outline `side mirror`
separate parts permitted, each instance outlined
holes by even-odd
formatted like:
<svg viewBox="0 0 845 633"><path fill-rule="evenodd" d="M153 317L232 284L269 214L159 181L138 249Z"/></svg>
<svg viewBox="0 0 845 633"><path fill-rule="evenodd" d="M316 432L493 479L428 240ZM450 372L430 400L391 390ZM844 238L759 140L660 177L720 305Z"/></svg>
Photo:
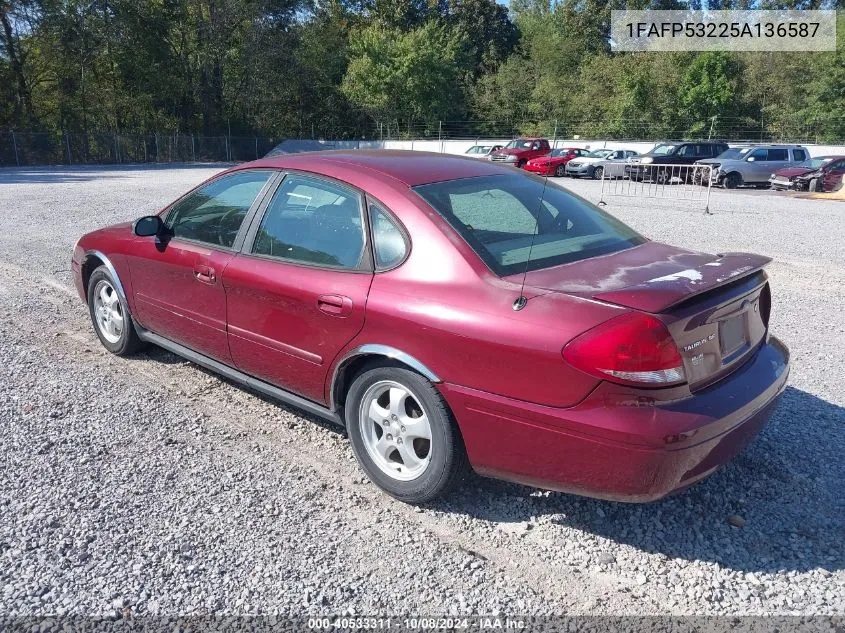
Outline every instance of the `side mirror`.
<svg viewBox="0 0 845 633"><path fill-rule="evenodd" d="M157 215L150 215L137 219L133 225L133 233L137 236L144 237L161 235L166 232L166 228L161 218Z"/></svg>
<svg viewBox="0 0 845 633"><path fill-rule="evenodd" d="M747 162L753 162L755 161L755 157L751 156L752 157L747 158Z"/></svg>

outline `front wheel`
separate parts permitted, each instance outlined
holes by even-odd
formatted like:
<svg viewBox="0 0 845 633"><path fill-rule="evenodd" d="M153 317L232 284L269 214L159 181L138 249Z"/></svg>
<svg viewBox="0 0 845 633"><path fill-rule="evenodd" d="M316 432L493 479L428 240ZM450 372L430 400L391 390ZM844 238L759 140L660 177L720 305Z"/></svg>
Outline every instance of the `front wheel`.
<svg viewBox="0 0 845 633"><path fill-rule="evenodd" d="M596 167L593 172L593 179L598 180L602 180L604 175L604 168L602 167Z"/></svg>
<svg viewBox="0 0 845 633"><path fill-rule="evenodd" d="M558 165L555 170L555 176L558 177L564 177L565 175L565 165Z"/></svg>
<svg viewBox="0 0 845 633"><path fill-rule="evenodd" d="M364 372L354 380L347 395L345 409L346 424L353 451L361 467L375 484L391 496L408 503L425 503L445 494L464 475L466 468L466 454L461 437L443 398L425 378L409 370L391 366L375 368Z"/></svg>
<svg viewBox="0 0 845 633"><path fill-rule="evenodd" d="M726 189L733 189L737 188L743 184L742 176L739 173L733 172L726 175L723 184Z"/></svg>
<svg viewBox="0 0 845 633"><path fill-rule="evenodd" d="M89 311L95 331L103 346L109 351L117 355L130 355L143 347L143 342L139 339L127 307L123 299L117 289L118 285L105 266L100 266L90 275L87 293L88 297Z"/></svg>
<svg viewBox="0 0 845 633"><path fill-rule="evenodd" d="M811 192L816 192L820 191L819 183L819 179L818 178L814 178L809 181L808 190Z"/></svg>

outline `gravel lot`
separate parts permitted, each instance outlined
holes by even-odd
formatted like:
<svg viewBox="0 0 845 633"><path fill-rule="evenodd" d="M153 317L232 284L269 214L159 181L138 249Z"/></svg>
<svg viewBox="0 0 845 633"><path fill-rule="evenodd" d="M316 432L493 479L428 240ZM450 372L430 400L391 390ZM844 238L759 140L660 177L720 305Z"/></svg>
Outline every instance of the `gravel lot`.
<svg viewBox="0 0 845 633"><path fill-rule="evenodd" d="M597 614L845 614L845 393L845 204L756 191L714 192L711 217L693 206L616 199L606 208L651 238L710 252L750 250L772 255L773 328L794 354L791 384L772 423L749 449L723 470L681 496L645 506L613 504L475 478L449 500L421 510L391 500L364 479L340 430L236 387L159 349L127 360L111 356L99 344L70 280L69 257L78 236L97 227L152 212L219 168L0 169L0 614L368 614L586 613ZM597 182L563 182L595 202Z"/></svg>

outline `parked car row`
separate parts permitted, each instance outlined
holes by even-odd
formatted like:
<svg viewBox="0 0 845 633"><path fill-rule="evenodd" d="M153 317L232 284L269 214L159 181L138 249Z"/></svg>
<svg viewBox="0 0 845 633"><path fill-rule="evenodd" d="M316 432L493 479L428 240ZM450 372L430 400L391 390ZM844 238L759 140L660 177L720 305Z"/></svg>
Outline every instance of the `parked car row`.
<svg viewBox="0 0 845 633"><path fill-rule="evenodd" d="M840 187L845 174L845 156L834 155L810 158L808 150L800 145L766 144L729 147L726 142L713 140L657 143L648 153L640 155L635 150L603 148L591 151L573 147L552 149L546 138L525 137L512 140L506 145L477 145L470 148L465 155L515 166L539 175L560 177L621 178L665 184L676 182L707 184L732 189L742 186L766 186L777 190L830 191Z"/></svg>

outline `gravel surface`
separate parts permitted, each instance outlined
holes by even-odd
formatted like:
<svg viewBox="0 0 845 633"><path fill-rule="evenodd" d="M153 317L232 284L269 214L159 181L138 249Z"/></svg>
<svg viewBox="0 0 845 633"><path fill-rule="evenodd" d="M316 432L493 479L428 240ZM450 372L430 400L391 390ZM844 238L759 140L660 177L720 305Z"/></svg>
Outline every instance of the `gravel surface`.
<svg viewBox="0 0 845 633"><path fill-rule="evenodd" d="M403 505L380 493L358 470L341 431L246 391L157 348L128 360L111 356L100 346L70 279L69 258L77 237L96 227L153 212L219 167L0 170L0 613L5 614L372 614L582 613L601 614L845 614L845 459L845 325L845 204L756 191L714 192L711 217L693 205L613 199L607 209L649 237L708 252L747 250L769 254L774 303L772 328L793 350L793 374L781 406L760 439L723 470L678 497L644 506L596 501L473 477L452 498L423 509ZM565 180L563 184L597 201L598 183Z"/></svg>

